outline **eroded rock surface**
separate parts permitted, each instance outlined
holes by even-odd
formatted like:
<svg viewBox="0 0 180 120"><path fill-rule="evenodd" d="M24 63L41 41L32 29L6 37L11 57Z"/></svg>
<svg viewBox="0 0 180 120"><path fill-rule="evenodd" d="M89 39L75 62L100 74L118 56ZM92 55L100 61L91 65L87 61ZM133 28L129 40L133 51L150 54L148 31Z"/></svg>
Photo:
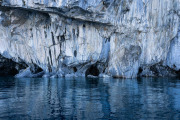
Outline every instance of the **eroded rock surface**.
<svg viewBox="0 0 180 120"><path fill-rule="evenodd" d="M0 0L0 53L5 57L13 58L16 62L20 59L30 66L34 64L40 67L45 72L44 76L52 77L65 76L85 76L89 75L98 76L102 74L110 76L128 78L137 77L140 69L148 71L150 67L159 63L165 68L168 67L167 71L161 74L154 74L158 76L164 76L163 74L170 73L174 70L177 76L180 66L180 16L180 0ZM95 73L91 71L96 71Z"/></svg>

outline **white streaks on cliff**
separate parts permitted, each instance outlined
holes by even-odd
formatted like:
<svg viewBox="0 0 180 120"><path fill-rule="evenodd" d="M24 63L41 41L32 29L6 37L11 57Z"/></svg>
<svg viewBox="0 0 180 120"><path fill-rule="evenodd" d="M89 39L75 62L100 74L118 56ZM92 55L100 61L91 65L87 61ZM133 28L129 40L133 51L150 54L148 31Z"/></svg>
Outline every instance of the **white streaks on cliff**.
<svg viewBox="0 0 180 120"><path fill-rule="evenodd" d="M180 23L180 0L170 1L172 0L21 0L2 0L1 6L0 43L0 50L1 54L5 53L18 61L19 58L30 64L36 64L42 68L46 73L51 73L51 75L59 75L72 74L75 76L83 76L88 73L91 73L90 68L98 69L99 73L107 74L116 77L124 77L129 78L137 76L140 67L153 65L159 63L164 66L168 66L177 71L179 70L179 35L178 27Z"/></svg>

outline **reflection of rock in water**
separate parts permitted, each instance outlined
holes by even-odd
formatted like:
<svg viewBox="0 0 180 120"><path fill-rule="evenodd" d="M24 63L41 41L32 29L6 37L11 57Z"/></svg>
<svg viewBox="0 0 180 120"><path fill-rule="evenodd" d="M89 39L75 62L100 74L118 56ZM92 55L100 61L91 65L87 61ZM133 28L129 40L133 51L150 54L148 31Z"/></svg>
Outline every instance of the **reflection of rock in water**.
<svg viewBox="0 0 180 120"><path fill-rule="evenodd" d="M86 81L86 85L91 88L98 87L99 81L99 79L97 78L87 78Z"/></svg>
<svg viewBox="0 0 180 120"><path fill-rule="evenodd" d="M72 79L68 78L56 79L41 79L43 78L35 79L31 78L15 79L4 79L0 78L0 103L1 107L0 112L0 118L9 119L9 118L18 119L18 118L25 119L29 118L30 119L124 119L147 119L147 115L149 119L172 119L179 115L180 110L179 103L179 87L180 81L174 77L174 79L162 78L154 79L156 78L141 78L139 84L136 79L128 79L124 80L118 79L110 79L104 82L104 79L77 79L79 78Z"/></svg>

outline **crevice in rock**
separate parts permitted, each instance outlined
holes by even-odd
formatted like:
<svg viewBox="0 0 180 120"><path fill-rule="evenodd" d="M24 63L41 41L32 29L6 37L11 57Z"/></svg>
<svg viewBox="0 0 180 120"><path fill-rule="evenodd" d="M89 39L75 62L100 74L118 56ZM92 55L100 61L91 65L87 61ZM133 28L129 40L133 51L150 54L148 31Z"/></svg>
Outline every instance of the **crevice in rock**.
<svg viewBox="0 0 180 120"><path fill-rule="evenodd" d="M35 74L39 73L43 71L44 70L37 65L36 64L32 64L30 68L30 69L33 74Z"/></svg>
<svg viewBox="0 0 180 120"><path fill-rule="evenodd" d="M78 51L74 50L74 56L77 57L77 52Z"/></svg>
<svg viewBox="0 0 180 120"><path fill-rule="evenodd" d="M51 72L52 72L52 69L50 63L49 56L47 60L48 60L48 71Z"/></svg>
<svg viewBox="0 0 180 120"><path fill-rule="evenodd" d="M49 65L53 65L52 58L51 49L49 49L49 53L50 61L51 64Z"/></svg>
<svg viewBox="0 0 180 120"><path fill-rule="evenodd" d="M55 41L53 32L51 32L53 45L57 44L55 42Z"/></svg>
<svg viewBox="0 0 180 120"><path fill-rule="evenodd" d="M76 36L79 37L79 27L77 27L77 31Z"/></svg>
<svg viewBox="0 0 180 120"><path fill-rule="evenodd" d="M90 75L95 76L99 76L100 73L97 67L97 65L92 65L86 70L85 75L86 76Z"/></svg>
<svg viewBox="0 0 180 120"><path fill-rule="evenodd" d="M64 33L61 37L61 42L64 42L65 41L65 37Z"/></svg>

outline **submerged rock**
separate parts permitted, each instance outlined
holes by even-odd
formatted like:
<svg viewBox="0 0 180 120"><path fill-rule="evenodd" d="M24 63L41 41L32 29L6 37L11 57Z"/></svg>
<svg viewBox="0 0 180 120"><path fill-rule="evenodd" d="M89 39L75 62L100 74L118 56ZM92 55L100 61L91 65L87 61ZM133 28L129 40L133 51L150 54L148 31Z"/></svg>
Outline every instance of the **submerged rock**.
<svg viewBox="0 0 180 120"><path fill-rule="evenodd" d="M70 0L7 0L0 0L0 54L8 58L18 62L19 59L26 63L32 70L29 70L34 74L38 73L33 73L32 65L36 65L46 73L42 77L51 77L55 75L60 77L73 75L82 76L86 76L90 75L97 76L101 74L107 74L113 77L133 78L138 76L139 68L143 68L142 75L149 74L148 76L162 76L162 74L166 74L170 76L178 75L180 67L180 8L180 0L148 0L150 1L142 0ZM163 67L158 68L158 73L151 69L152 66L161 62ZM160 73L161 70L166 72ZM170 73L174 70L173 74Z"/></svg>
<svg viewBox="0 0 180 120"><path fill-rule="evenodd" d="M15 76L17 78L30 77L32 76L32 71L31 73L30 67L29 67L25 69L20 71L20 73Z"/></svg>
<svg viewBox="0 0 180 120"><path fill-rule="evenodd" d="M25 69L20 71L17 75L15 75L16 78L20 78L27 77L31 78L42 77L45 73L46 72L42 71L38 73L33 73L32 69L33 68L29 67Z"/></svg>
<svg viewBox="0 0 180 120"><path fill-rule="evenodd" d="M89 75L86 77L91 78L98 78L98 76Z"/></svg>
<svg viewBox="0 0 180 120"><path fill-rule="evenodd" d="M99 77L102 78L107 78L111 77L111 76L104 74L100 74Z"/></svg>
<svg viewBox="0 0 180 120"><path fill-rule="evenodd" d="M78 76L72 73L73 74L67 74L66 73L65 78L71 78L78 77Z"/></svg>

